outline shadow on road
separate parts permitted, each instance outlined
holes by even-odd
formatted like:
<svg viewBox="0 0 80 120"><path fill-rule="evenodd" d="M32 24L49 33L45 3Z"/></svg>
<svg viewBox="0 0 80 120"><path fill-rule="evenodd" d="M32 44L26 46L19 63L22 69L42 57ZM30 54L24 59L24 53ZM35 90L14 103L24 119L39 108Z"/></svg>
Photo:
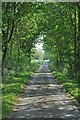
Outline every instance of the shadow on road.
<svg viewBox="0 0 80 120"><path fill-rule="evenodd" d="M37 71L33 76L33 78L30 82L25 88L24 92L21 96L17 101L14 107L13 106L12 118L59 118L74 119L72 120L78 119L79 115L79 112L77 108L66 95L62 90L55 80L54 79L48 67L48 63L44 63Z"/></svg>

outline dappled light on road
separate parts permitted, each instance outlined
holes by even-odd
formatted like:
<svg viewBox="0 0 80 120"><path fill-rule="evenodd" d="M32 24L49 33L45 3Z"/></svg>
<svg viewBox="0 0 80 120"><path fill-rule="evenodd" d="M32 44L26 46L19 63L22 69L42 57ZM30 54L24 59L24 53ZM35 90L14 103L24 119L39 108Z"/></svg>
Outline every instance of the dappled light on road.
<svg viewBox="0 0 80 120"><path fill-rule="evenodd" d="M48 63L44 63L37 71L33 76L33 78L25 88L23 93L22 93L21 97L17 100L13 109L12 116L10 117L17 118L78 118L79 114L79 112L77 108L74 104L66 95L61 88L54 79L51 72L50 71L48 67Z"/></svg>

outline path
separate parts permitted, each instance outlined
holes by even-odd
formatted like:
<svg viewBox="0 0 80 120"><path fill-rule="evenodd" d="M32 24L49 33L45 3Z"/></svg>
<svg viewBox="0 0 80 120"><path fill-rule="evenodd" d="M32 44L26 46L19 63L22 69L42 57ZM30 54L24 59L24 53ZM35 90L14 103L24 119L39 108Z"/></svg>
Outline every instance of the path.
<svg viewBox="0 0 80 120"><path fill-rule="evenodd" d="M26 85L25 91L22 95L22 97L20 98L18 98L18 102L16 104L13 109L13 112L12 117L17 118L64 118L69 119L70 117L70 120L75 120L75 119L79 120L78 115L79 117L79 112L77 108L66 95L66 93L64 93L60 87L56 82L53 77L48 67L48 63L44 63L37 71L33 76L33 78L27 86Z"/></svg>

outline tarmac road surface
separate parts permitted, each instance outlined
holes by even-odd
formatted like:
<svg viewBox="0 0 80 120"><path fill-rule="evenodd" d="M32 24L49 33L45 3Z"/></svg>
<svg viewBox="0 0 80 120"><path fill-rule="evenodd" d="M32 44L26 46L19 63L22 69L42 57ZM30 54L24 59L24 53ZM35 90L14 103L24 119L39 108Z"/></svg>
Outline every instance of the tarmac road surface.
<svg viewBox="0 0 80 120"><path fill-rule="evenodd" d="M28 85L26 85L24 92L21 96L17 101L14 107L13 106L13 111L11 115L11 118L64 118L68 120L79 120L79 112L77 108L74 104L70 99L71 98L67 97L66 93L63 92L61 88L57 83L53 77L52 73L51 72L48 67L48 63L45 63L44 61L43 65L40 66L36 73L35 72L31 81L30 81Z"/></svg>

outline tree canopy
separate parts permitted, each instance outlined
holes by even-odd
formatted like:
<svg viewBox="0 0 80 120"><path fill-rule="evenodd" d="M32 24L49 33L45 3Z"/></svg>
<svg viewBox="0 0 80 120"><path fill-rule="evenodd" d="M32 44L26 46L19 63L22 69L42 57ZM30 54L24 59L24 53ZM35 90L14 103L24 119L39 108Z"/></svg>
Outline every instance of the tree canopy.
<svg viewBox="0 0 80 120"><path fill-rule="evenodd" d="M79 75L80 71L79 67L80 63L80 16L80 7L79 3L45 3L47 2L41 3L37 2L31 3L23 3L25 2L19 3L13 2L11 2L7 3L2 3L3 10L2 11L2 37L3 41L2 43L3 59L2 57L3 63L2 68L6 67L6 66L11 69L18 63L18 67L22 68L20 67L21 63L23 60L25 65L26 59L30 65L33 48L38 41L36 41L37 37L41 34L45 38L43 39L45 52L50 60L55 63L54 64L54 65L63 71L66 67L67 71L67 72L70 77L76 77L76 76L80 77ZM11 66L10 62L12 62Z"/></svg>
<svg viewBox="0 0 80 120"><path fill-rule="evenodd" d="M8 115L9 111L10 111L16 97L22 92L24 85L30 78L35 71L41 64L38 59L43 59L43 61L42 62L48 59L49 63L49 66L57 80L59 78L62 84L70 94L75 96L78 100L80 103L80 2L75 3L67 2L14 2L3 2L2 5L2 24L1 21L1 15L0 18L0 22L2 25L2 33L0 28L0 34L2 34L2 57L0 60L2 59L2 76L3 80L1 85L3 89L3 116L4 116ZM36 45L42 43L43 45L43 50L39 48L40 49L36 50ZM0 7L0 13L1 11L1 5Z"/></svg>

